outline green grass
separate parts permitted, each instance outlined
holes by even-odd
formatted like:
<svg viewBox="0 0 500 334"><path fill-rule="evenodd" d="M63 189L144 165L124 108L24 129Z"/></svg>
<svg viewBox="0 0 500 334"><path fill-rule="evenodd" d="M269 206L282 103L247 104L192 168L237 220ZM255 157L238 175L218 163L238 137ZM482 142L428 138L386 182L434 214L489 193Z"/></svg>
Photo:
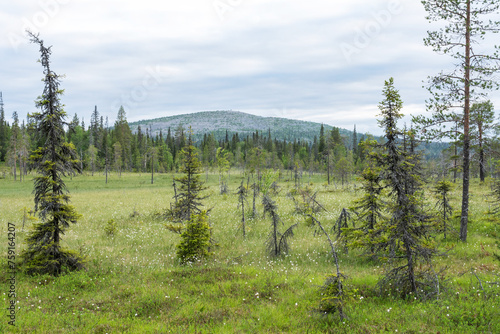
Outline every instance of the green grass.
<svg viewBox="0 0 500 334"><path fill-rule="evenodd" d="M83 252L87 258L86 270L55 278L47 276L30 277L18 272L16 285L17 303L16 328L7 324L8 290L7 281L10 277L4 269L0 271L3 299L0 332L13 333L265 333L371 333L391 332L408 333L500 333L500 287L486 281L499 281L499 262L493 257L500 234L500 222L486 214L490 205L484 200L490 188L473 182L468 243L460 243L454 235L443 241L441 235L435 237L442 249L450 248L447 256L435 259L437 269L444 268L442 292L439 300L420 302L378 295L376 285L384 267L361 257L358 250L340 254L341 270L349 277L348 284L357 291L354 301L347 305L348 319L340 323L336 317L322 315L315 311L320 299L317 291L327 275L335 271L326 239L306 226L302 217L294 212L294 204L286 195L293 187L293 181L280 181L280 194L274 197L285 228L298 222L299 226L291 243L291 253L279 259L267 258L264 243L270 228L269 216L263 220L260 199L257 206L259 217L247 220L247 237L242 237L236 191L242 176L233 171L230 180L230 194L218 195L218 175L209 174L205 208L211 208L210 219L214 239L218 244L211 259L202 263L184 267L177 265L176 248L181 236L168 231L154 215L168 207L173 195L172 174L157 174L152 186L149 174L112 174L107 185L102 175L67 178L72 203L83 218L63 235L63 245ZM24 247L23 241L32 223L28 219L22 229L24 210L33 208L32 184L29 175L24 182L14 182L11 178L0 179L0 228L4 237L0 243L2 254L7 254L7 222L16 223L17 253ZM348 207L361 193L333 185L325 187L324 176L315 175L302 180L318 193L317 198L329 211L317 215L324 225L331 227L343 207ZM116 233L112 236L106 235L105 228L112 218L116 224ZM457 186L453 192L453 208L459 210L460 190ZM458 231L460 222L455 218L451 224ZM5 268L6 257L2 256L0 265Z"/></svg>

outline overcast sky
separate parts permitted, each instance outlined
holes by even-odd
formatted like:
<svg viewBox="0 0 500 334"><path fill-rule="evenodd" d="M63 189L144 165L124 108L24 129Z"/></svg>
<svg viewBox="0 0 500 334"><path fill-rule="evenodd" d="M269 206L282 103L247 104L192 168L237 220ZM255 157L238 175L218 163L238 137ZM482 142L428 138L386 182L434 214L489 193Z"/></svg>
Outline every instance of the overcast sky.
<svg viewBox="0 0 500 334"><path fill-rule="evenodd" d="M65 76L61 86L66 91L62 98L69 120L77 113L89 125L90 115L96 104L100 113L114 123L120 105L124 106L129 122L184 113L212 110L236 110L263 116L284 117L318 122L349 129L356 124L358 132L379 133L376 118L384 81L392 76L404 102L404 115L424 112L428 93L422 87L428 76L452 67L453 59L435 54L422 43L427 30L434 28L425 18L426 14L419 0L177 0L173 1L85 0L21 0L3 3L0 15L0 53L1 57L0 84L7 116L16 110L22 118L35 110L34 101L43 89L38 47L26 39L25 28L39 33L46 45L52 45L52 70ZM489 95L497 108L500 103L499 92Z"/></svg>

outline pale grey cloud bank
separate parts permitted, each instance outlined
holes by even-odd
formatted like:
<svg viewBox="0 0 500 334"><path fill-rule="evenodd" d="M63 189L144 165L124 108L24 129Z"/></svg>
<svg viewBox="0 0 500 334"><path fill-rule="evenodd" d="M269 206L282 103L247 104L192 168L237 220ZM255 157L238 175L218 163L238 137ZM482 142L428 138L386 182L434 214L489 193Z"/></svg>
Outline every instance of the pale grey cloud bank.
<svg viewBox="0 0 500 334"><path fill-rule="evenodd" d="M33 100L42 92L41 67L36 62L39 50L25 39L25 28L40 33L46 44L53 45L53 70L66 76L61 86L66 90L63 100L70 118L76 113L88 121L95 104L101 114L113 121L121 104L125 107L129 121L207 110L237 110L265 116L276 116L321 122L350 129L356 124L358 131L378 133L376 118L384 80L393 77L405 103L405 114L424 112L427 93L422 87L422 81L453 64L449 58L437 55L423 45L422 40L430 26L425 19L425 13L419 1L401 0L342 1L330 0L188 0L184 1L43 0L10 2L4 5L0 14L0 51L2 62L0 85L7 113L17 110L22 115L34 110ZM498 93L490 95L495 104L500 104Z"/></svg>

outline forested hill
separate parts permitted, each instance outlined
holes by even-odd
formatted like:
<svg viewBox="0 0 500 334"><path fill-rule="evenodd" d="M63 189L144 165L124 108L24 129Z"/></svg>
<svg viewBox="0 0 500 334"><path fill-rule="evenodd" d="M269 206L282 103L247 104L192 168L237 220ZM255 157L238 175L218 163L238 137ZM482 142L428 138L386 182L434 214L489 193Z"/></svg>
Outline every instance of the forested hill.
<svg viewBox="0 0 500 334"><path fill-rule="evenodd" d="M196 137L208 133L213 133L216 139L221 139L225 137L227 130L230 135L237 132L240 138L246 137L246 135L252 135L256 130L264 132L266 136L270 129L272 138L290 141L296 140L312 142L315 136L319 136L321 125L322 124L318 123L274 117L263 117L236 111L205 111L196 113L177 115L173 116L140 121L129 124L132 131L135 132L140 124L143 131L150 128L155 135L161 131L166 136L169 127L174 134L176 128L181 124L186 130L190 125ZM349 138L351 137L352 132L344 129L340 129L340 134ZM332 126L324 125L325 131L332 129Z"/></svg>

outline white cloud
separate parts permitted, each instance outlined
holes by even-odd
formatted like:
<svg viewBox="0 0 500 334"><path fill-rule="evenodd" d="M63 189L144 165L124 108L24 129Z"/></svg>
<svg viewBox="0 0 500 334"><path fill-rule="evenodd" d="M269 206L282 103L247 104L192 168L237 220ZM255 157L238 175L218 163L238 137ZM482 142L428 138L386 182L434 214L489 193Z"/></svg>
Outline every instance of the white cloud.
<svg viewBox="0 0 500 334"><path fill-rule="evenodd" d="M33 27L49 45L53 45L53 69L59 74L67 74L61 86L66 89L63 101L70 116L76 113L88 120L94 105L113 122L119 103L125 105L129 121L195 111L217 109L232 109L265 115L273 113L350 128L356 123L359 131L377 131L376 113L384 81L392 76L409 110L422 111L427 93L421 87L425 78L452 63L449 58L436 55L421 42L430 27L425 19L425 11L420 3L400 0L358 0L344 1L318 0L194 0L184 1L52 0L42 2L12 2L5 4L0 15L0 28L6 32L0 39L0 53L4 66L0 83L7 112L17 110L22 114L33 110L33 101L42 91L42 68L36 63L38 48L23 39L24 27ZM348 60L341 46L352 45L355 51ZM156 69L155 80L151 79L151 69ZM17 37L16 44L9 40L9 35Z"/></svg>

